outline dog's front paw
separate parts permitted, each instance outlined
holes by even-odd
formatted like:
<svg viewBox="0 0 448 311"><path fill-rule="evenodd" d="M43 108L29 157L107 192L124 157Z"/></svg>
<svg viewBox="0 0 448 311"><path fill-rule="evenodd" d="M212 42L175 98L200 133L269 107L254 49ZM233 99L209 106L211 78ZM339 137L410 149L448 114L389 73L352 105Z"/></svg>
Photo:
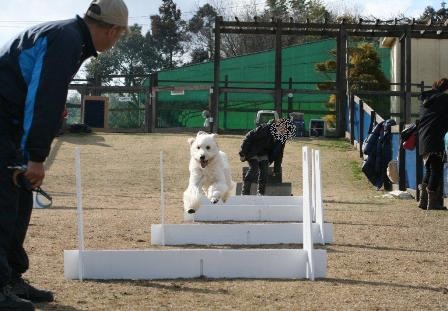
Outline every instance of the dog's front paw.
<svg viewBox="0 0 448 311"><path fill-rule="evenodd" d="M215 204L219 202L219 199L215 198L213 198L210 200L212 204Z"/></svg>

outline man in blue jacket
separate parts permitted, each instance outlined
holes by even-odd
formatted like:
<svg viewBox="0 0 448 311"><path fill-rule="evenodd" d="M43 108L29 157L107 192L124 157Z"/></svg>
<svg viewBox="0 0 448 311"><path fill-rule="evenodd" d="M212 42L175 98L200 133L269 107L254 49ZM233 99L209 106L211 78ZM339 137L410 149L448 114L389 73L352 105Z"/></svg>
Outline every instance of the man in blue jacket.
<svg viewBox="0 0 448 311"><path fill-rule="evenodd" d="M48 155L52 142L58 131L67 96L69 83L85 60L112 47L128 28L128 10L123 0L93 0L83 18L78 16L73 19L46 23L32 27L22 33L0 49L0 310L34 310L33 302L54 301L52 292L37 289L24 281L21 276L29 267L28 257L23 245L31 215L33 202L32 193L16 183L13 177L17 172L17 168L23 167L25 177L34 189L41 185L45 175L43 163Z"/></svg>

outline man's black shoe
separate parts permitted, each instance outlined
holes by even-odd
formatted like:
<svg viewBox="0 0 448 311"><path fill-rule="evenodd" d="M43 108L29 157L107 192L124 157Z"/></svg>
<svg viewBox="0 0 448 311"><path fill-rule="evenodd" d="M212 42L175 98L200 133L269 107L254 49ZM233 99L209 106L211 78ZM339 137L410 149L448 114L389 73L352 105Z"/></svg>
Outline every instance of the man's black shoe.
<svg viewBox="0 0 448 311"><path fill-rule="evenodd" d="M12 293L21 298L29 300L33 302L50 302L54 301L54 297L52 292L35 288L22 278L14 278L10 283L10 288Z"/></svg>
<svg viewBox="0 0 448 311"><path fill-rule="evenodd" d="M34 311L35 309L33 303L27 300L18 297L10 291L10 287L8 286L4 286L6 287L0 288L0 310L6 310L10 311L14 310L25 311Z"/></svg>

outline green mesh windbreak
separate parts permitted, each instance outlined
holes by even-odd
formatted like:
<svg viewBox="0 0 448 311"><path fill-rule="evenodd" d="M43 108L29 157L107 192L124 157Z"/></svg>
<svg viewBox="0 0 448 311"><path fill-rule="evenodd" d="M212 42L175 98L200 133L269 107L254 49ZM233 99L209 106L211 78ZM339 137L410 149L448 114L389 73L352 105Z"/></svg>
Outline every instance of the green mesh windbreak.
<svg viewBox="0 0 448 311"><path fill-rule="evenodd" d="M336 40L329 39L292 46L282 49L282 89L288 89L288 80L292 78L292 88L317 90L316 83L335 79L335 74L324 75L315 71L315 64L326 61L333 58L330 52L336 48ZM275 54L273 50L236 57L221 60L220 78L222 87L226 86L244 88L274 88L275 62ZM171 92L158 92L156 118L157 122L156 127L202 127L204 123L201 113L209 107L209 91L185 91L183 95L171 95ZM221 93L219 105L219 129L224 130L245 130L253 128L257 110L263 109L274 110L274 100L273 95L259 92L253 93L233 93ZM206 63L186 66L172 70L159 72L158 77L160 86L193 85L213 85L213 62ZM289 97L285 94L282 101L283 117L287 117L289 112L304 112L305 124L308 124L310 119L319 119L330 113L326 105L329 95L296 93ZM379 49L386 76L390 75L389 49Z"/></svg>
<svg viewBox="0 0 448 311"><path fill-rule="evenodd" d="M157 92L156 119L156 128L185 127L190 128L203 127L204 119L202 116L202 111L208 109L209 101L209 90L199 90L190 91L186 90L183 95L171 95L171 91L161 91Z"/></svg>
<svg viewBox="0 0 448 311"><path fill-rule="evenodd" d="M112 93L104 93L103 95L109 97L108 125L110 129L140 129L144 128L145 112L145 98L144 93L124 93L120 94Z"/></svg>

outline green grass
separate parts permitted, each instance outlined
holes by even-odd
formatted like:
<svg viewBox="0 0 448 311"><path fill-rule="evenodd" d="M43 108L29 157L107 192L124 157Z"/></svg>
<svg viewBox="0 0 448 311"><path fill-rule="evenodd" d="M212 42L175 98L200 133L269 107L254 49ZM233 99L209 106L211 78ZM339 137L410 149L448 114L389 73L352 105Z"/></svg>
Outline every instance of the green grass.
<svg viewBox="0 0 448 311"><path fill-rule="evenodd" d="M342 139L336 139L321 141L322 146L340 151L348 151L353 149L352 145L347 141L346 140L341 138Z"/></svg>
<svg viewBox="0 0 448 311"><path fill-rule="evenodd" d="M353 160L349 162L349 166L353 175L354 179L358 181L362 180L364 177L364 175L361 169L361 166L359 162Z"/></svg>

